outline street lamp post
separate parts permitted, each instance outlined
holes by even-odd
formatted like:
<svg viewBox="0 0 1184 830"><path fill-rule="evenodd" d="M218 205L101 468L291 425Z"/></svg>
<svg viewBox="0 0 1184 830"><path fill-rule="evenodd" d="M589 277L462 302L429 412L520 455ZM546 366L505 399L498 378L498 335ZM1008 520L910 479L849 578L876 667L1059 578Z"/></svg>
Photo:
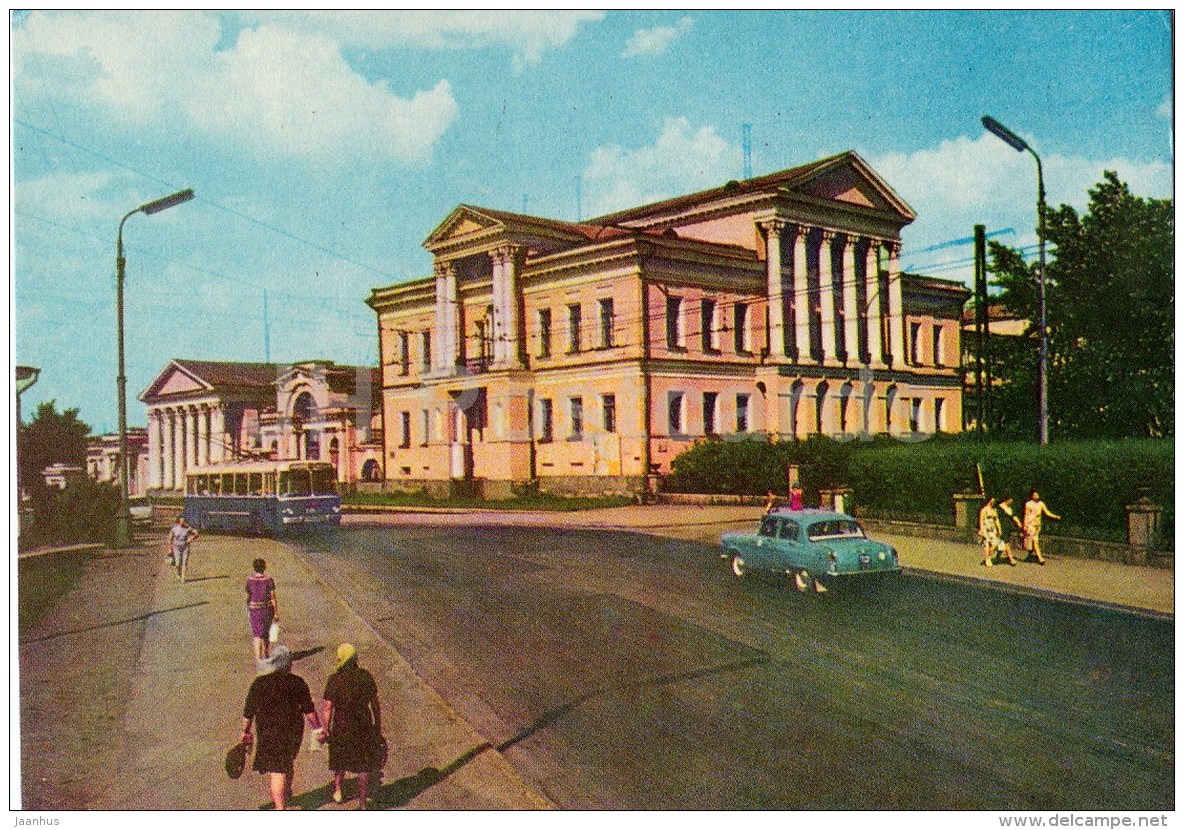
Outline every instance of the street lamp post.
<svg viewBox="0 0 1184 830"><path fill-rule="evenodd" d="M125 548L131 546L131 522L129 500L129 459L127 433L125 360L124 355L124 299L125 262L122 239L123 227L128 218L137 213L152 215L192 199L194 194L190 188L145 204L129 212L121 219L117 236L117 256L116 291L118 366L117 391L120 446L119 472L120 506L116 521L116 547Z"/></svg>
<svg viewBox="0 0 1184 830"><path fill-rule="evenodd" d="M1028 143L990 116L983 115L981 120L983 127L1019 152L1027 151L1035 158L1037 173L1038 196L1039 271L1038 276L1039 353L1037 374L1038 398L1038 428L1040 445L1046 445L1049 439L1047 378L1048 370L1048 346L1045 295L1045 195L1041 159Z"/></svg>

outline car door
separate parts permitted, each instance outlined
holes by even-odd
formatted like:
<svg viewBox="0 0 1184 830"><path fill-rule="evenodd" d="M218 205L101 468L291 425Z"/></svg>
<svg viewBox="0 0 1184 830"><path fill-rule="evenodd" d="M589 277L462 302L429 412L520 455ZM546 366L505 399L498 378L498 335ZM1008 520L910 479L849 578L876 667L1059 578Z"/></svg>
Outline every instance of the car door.
<svg viewBox="0 0 1184 830"><path fill-rule="evenodd" d="M756 569L765 569L774 567L773 563L777 557L777 538L778 520L776 516L766 515L762 519L745 558L751 568Z"/></svg>
<svg viewBox="0 0 1184 830"><path fill-rule="evenodd" d="M777 548L779 554L778 569L783 570L795 569L801 566L803 537L803 529L793 518L785 517L779 522Z"/></svg>

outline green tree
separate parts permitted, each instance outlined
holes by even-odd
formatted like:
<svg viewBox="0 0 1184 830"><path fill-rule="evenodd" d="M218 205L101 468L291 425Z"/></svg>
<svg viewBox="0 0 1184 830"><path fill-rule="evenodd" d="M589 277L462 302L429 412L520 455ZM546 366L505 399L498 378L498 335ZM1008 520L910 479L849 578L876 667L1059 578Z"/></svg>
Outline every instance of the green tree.
<svg viewBox="0 0 1184 830"><path fill-rule="evenodd" d="M1051 253L1046 271L1046 315L1048 327L1050 432L1053 436L1087 438L1157 437L1172 435L1174 414L1173 200L1139 198L1109 170L1091 191L1088 212L1081 217L1070 205L1046 209L1046 239ZM989 243L995 285L1002 290L997 298L1012 313L1032 322L1023 336L1010 343L994 337L994 374L1001 382L995 393L996 431L1002 435L1029 438L1036 434L1036 365L1038 357L1038 266L1004 245Z"/></svg>
<svg viewBox="0 0 1184 830"><path fill-rule="evenodd" d="M18 480L21 486L29 487L40 478L41 472L45 467L58 462L81 467L85 465L87 438L91 430L89 426L78 418L79 408L68 409L60 413L56 409L56 400L40 403L32 421L28 424L21 424L18 428L17 462Z"/></svg>

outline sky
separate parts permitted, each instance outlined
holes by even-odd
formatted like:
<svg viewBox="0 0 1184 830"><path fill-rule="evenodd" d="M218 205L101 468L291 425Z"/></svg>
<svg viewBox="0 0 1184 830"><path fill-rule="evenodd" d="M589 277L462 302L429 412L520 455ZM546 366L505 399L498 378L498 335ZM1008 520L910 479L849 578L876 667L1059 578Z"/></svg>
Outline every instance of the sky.
<svg viewBox="0 0 1184 830"><path fill-rule="evenodd" d="M44 401L76 409L96 433L116 431L115 246L120 220L140 205L187 187L195 199L158 214L130 216L122 231L127 264L125 324L129 425L145 425L146 411L137 398L172 358L290 362L314 359L368 365L377 363L377 318L364 302L372 289L431 275L431 257L421 244L459 203L575 221L743 178L743 125L751 125L751 173L760 176L851 149L860 154L919 215L902 233L904 269L964 281L972 277L972 226L983 223L992 238L1035 255L1035 161L982 130L981 115L990 114L1026 140L1042 158L1048 202L1084 208L1104 170L1115 170L1138 196L1171 197L1173 184L1171 19L1168 12L701 11L339 12L34 12L10 13L12 362L41 368L40 379L21 398L26 418Z"/></svg>

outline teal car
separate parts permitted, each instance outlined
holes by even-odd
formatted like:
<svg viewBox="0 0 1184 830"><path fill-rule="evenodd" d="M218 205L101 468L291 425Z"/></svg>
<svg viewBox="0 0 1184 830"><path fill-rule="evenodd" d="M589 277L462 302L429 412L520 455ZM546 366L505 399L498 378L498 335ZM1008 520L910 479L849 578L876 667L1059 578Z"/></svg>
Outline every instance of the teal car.
<svg viewBox="0 0 1184 830"><path fill-rule="evenodd" d="M734 575L741 578L755 572L766 572L790 577L795 588L800 591L825 591L829 585L844 580L899 574L901 569L897 552L891 545L869 539L859 522L850 515L826 510L795 510L781 509L763 516L756 533L733 531L722 534L720 553Z"/></svg>

